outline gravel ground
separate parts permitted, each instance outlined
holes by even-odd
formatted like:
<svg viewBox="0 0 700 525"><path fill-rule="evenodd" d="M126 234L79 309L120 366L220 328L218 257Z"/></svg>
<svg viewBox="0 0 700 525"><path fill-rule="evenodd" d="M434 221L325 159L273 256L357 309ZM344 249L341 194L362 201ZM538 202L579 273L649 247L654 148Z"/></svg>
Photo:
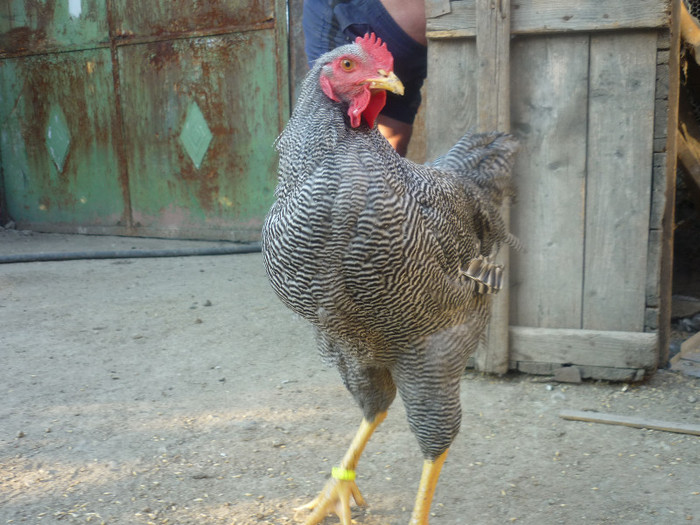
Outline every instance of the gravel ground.
<svg viewBox="0 0 700 525"><path fill-rule="evenodd" d="M0 394L0 523L215 524L294 524L294 508L313 497L344 452L361 417L334 370L325 368L316 354L309 328L281 305L267 285L259 254L225 256L49 262L0 265ZM590 410L700 425L700 380L662 369L642 384L592 382L564 385L542 377L515 375L499 378L469 372L462 381L463 425L446 463L433 505L432 524L643 524L700 522L700 437L682 434L563 420L558 415L562 409ZM418 483L422 461L399 400L366 449L358 470L358 483L369 505L353 512L355 521L370 525L407 524ZM217 243L185 243L161 240L34 234L0 230L0 253L206 246Z"/></svg>

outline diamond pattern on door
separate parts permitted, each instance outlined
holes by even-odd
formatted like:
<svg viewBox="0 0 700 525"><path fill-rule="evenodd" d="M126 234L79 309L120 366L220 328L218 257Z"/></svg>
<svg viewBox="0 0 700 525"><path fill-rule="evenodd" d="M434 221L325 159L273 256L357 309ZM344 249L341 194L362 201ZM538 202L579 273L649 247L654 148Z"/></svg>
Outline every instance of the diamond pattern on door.
<svg viewBox="0 0 700 525"><path fill-rule="evenodd" d="M55 165L58 173L62 172L71 141L70 132L67 125L65 116L60 106L55 105L50 109L49 120L46 131L46 144L49 154Z"/></svg>
<svg viewBox="0 0 700 525"><path fill-rule="evenodd" d="M182 130L179 137L182 144L197 169L199 169L212 139L212 134L202 113L197 103L193 101L190 103Z"/></svg>

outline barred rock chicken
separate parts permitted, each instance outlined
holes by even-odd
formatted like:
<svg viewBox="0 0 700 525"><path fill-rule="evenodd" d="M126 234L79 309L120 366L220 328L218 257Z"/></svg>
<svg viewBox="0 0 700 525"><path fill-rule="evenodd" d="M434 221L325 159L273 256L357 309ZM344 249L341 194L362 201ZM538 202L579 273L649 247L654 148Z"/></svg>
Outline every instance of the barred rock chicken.
<svg viewBox="0 0 700 525"><path fill-rule="evenodd" d="M350 503L365 504L354 480L357 464L368 439L386 415L397 389L406 407L408 422L424 456L423 471L411 523L426 525L432 497L447 451L458 431L461 418L459 384L468 359L482 337L489 318L490 294L500 289L502 268L491 261L500 245L512 242L498 209L511 192L510 173L517 144L511 136L496 133L464 136L447 154L430 165L418 165L399 156L377 130L374 122L384 103L387 90L401 94L404 88L393 72L393 57L379 38L371 34L321 56L306 77L292 117L276 144L280 156L276 200L265 221L262 240L264 261L272 287L286 305L314 325L321 354L339 369L343 382L361 408L364 418L352 444L320 495L303 508L311 511L306 524L320 523L330 511L338 514L343 525L350 525Z"/></svg>

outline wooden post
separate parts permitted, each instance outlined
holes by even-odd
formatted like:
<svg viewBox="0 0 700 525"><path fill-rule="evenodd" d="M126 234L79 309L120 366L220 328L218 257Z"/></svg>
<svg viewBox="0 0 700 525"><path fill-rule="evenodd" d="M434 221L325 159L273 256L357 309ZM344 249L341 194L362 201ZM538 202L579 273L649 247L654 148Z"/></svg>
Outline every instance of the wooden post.
<svg viewBox="0 0 700 525"><path fill-rule="evenodd" d="M497 130L509 131L510 125L510 91L509 87L510 55L510 0L477 0L476 4L477 10L477 55L479 64L477 90L477 126L481 132Z"/></svg>
<svg viewBox="0 0 700 525"><path fill-rule="evenodd" d="M676 143L678 120L680 69L680 37L682 0L674 0L672 4L672 12L670 32L671 40L669 65L668 122L667 126L665 204L662 225L662 237L660 279L659 316L658 322L659 332L659 356L658 365L662 367L668 363L671 326L671 308L673 257L673 247L675 216L675 202L677 147Z"/></svg>
<svg viewBox="0 0 700 525"><path fill-rule="evenodd" d="M480 132L499 130L510 131L510 0L476 0L476 24L477 32L476 43L478 62L477 97L477 127ZM509 255L507 247L503 247L498 255L497 262L505 266L503 289L494 297L491 321L489 327L486 345L478 351L474 358L477 369L487 372L501 374L507 373L509 362L509 342L508 338L509 322ZM507 225L509 222L509 210L504 206L503 214Z"/></svg>

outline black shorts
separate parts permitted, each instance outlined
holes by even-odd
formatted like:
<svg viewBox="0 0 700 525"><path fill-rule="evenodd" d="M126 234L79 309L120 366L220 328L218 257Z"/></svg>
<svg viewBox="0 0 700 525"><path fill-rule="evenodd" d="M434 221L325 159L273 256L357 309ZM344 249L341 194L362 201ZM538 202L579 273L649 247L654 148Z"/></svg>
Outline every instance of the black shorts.
<svg viewBox="0 0 700 525"><path fill-rule="evenodd" d="M412 125L421 102L420 90L427 73L427 48L406 34L389 14L379 0L304 0L303 13L303 26L305 38L305 50L310 66L321 55L339 46L347 44L369 32L373 32L386 43L394 58L394 71L404 85L405 91L403 96L387 93L387 103L381 114Z"/></svg>

